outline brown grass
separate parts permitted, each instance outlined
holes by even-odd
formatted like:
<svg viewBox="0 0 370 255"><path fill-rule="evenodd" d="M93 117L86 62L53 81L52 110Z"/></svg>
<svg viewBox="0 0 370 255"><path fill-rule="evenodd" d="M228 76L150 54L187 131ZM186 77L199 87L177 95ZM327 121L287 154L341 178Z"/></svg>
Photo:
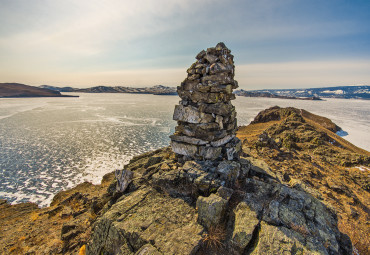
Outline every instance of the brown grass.
<svg viewBox="0 0 370 255"><path fill-rule="evenodd" d="M353 222L344 221L342 220L340 221L339 222L339 230L349 236L352 242L352 245L358 250L359 254L370 254L370 239L369 230L366 231L366 222L364 221L361 225L357 222L353 221Z"/></svg>
<svg viewBox="0 0 370 255"><path fill-rule="evenodd" d="M30 220L32 221L36 221L39 217L39 214L36 212L31 212L30 216Z"/></svg>
<svg viewBox="0 0 370 255"><path fill-rule="evenodd" d="M224 240L226 236L226 232L225 229L219 226L215 226L217 227L210 227L208 231L208 232L203 235L202 240L203 244L208 248L217 249L221 248L223 245L222 241Z"/></svg>

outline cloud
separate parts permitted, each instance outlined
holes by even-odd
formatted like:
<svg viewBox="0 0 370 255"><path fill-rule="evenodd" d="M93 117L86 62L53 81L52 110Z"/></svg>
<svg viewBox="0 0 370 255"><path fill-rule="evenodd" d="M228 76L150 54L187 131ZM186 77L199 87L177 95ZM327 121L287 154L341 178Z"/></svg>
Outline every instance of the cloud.
<svg viewBox="0 0 370 255"><path fill-rule="evenodd" d="M246 89L291 88L308 87L319 87L345 85L370 84L370 61L368 60L343 60L341 61L321 61L299 62L272 63L241 65L236 67L236 78L238 81L241 88Z"/></svg>
<svg viewBox="0 0 370 255"><path fill-rule="evenodd" d="M337 4L337 1L306 1L284 0L280 1L268 0L232 0L227 2L219 0L206 0L202 1L190 0L140 0L136 1L118 0L103 1L97 0L66 0L62 1L46 0L35 0L31 2L20 0L0 0L0 69L6 75L1 77L2 81L7 77L21 78L37 76L41 84L44 77L57 77L64 81L73 82L72 77L77 79L75 83L87 84L89 80L81 81L82 73L87 77L96 74L107 78L107 83L113 80L102 74L114 73L118 70L126 70L128 78L132 76L131 72L147 70L173 70L191 64L196 53L221 41L225 42L232 50L238 66L254 63L286 62L299 60L303 62L342 59L370 59L368 51L369 27L364 25L369 20L365 6ZM248 76L245 81L252 81L262 85L262 81L252 80ZM153 82L159 82L153 74ZM30 80L36 83L36 77ZM168 83L175 81L168 78Z"/></svg>

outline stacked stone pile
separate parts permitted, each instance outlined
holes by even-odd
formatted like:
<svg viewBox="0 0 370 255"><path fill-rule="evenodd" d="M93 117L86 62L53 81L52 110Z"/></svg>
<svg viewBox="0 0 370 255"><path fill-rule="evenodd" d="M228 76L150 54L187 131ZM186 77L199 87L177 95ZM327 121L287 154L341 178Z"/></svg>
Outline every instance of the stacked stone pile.
<svg viewBox="0 0 370 255"><path fill-rule="evenodd" d="M233 160L238 159L241 148L241 142L236 136L237 123L235 107L230 103L236 96L231 92L238 87L238 83L234 79L234 72L235 68L231 51L226 47L224 43L218 43L216 47L208 48L207 51L202 50L196 57L197 61L187 70L188 76L177 89L177 91L181 99L180 104L175 106L173 119L178 121L178 125L174 134L170 136L172 149L177 154L185 160L195 159L196 160L223 160L221 159Z"/></svg>

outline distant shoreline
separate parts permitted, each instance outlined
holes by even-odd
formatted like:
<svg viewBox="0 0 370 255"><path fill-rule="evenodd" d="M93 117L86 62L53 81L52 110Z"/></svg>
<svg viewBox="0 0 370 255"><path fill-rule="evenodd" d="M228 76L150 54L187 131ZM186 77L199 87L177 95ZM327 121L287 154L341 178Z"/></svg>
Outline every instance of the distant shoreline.
<svg viewBox="0 0 370 255"><path fill-rule="evenodd" d="M0 99L13 98L53 98L68 97L77 98L81 96L77 95L68 95L52 96L44 96L40 95L40 96L35 95L33 96L0 96Z"/></svg>

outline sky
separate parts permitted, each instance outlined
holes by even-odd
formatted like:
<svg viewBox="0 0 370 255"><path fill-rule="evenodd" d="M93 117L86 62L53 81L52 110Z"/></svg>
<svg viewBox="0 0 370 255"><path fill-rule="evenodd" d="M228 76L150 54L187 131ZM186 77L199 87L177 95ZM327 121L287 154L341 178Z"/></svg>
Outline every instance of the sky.
<svg viewBox="0 0 370 255"><path fill-rule="evenodd" d="M0 82L15 82L33 85L69 86L82 88L100 85L115 86L132 86L141 87L157 85L178 86L186 77L186 69L195 61L196 53L223 41L235 57L236 74L235 78L242 89L301 88L335 86L340 85L370 85L370 0L228 0L129 0L62 0L0 0Z"/></svg>

